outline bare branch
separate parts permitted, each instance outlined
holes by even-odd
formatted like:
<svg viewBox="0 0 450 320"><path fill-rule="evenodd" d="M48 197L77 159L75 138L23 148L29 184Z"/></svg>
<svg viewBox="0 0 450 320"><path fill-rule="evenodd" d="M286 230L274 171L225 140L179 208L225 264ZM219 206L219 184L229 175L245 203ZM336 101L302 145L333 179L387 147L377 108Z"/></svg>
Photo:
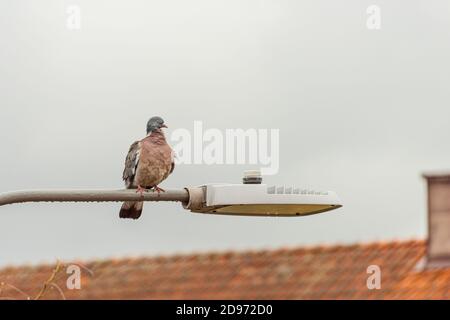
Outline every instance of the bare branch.
<svg viewBox="0 0 450 320"><path fill-rule="evenodd" d="M44 282L43 286L40 291L35 298L35 300L39 300L44 294L46 291L48 287L54 280L56 276L60 270L62 266L61 262L58 260L56 265L52 273L45 283Z"/></svg>
<svg viewBox="0 0 450 320"><path fill-rule="evenodd" d="M57 289L61 296L63 300L66 300L66 298L62 290L61 289L56 283L52 282L53 283L48 284Z"/></svg>
<svg viewBox="0 0 450 320"><path fill-rule="evenodd" d="M0 294L2 293L4 285L5 286L10 287L10 288L23 295L28 299L26 300L30 300L30 296L23 291L11 284L3 282L1 282L0 285ZM0 297L6 299L8 298L6 297Z"/></svg>

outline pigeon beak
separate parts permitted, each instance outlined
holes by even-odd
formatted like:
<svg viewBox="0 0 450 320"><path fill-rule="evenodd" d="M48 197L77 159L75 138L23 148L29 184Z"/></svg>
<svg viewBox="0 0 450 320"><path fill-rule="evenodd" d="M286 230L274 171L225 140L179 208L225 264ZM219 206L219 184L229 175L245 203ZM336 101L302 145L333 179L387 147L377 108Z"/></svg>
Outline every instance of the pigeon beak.
<svg viewBox="0 0 450 320"><path fill-rule="evenodd" d="M169 128L164 124L163 125L162 123L161 128Z"/></svg>

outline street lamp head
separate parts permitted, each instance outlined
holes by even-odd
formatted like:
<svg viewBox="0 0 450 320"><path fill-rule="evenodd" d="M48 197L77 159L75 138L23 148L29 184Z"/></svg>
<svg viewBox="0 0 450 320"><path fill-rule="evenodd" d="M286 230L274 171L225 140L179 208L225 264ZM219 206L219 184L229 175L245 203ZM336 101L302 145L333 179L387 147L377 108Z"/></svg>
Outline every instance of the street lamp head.
<svg viewBox="0 0 450 320"><path fill-rule="evenodd" d="M331 191L322 192L291 187L282 187L269 186L262 184L209 184L198 187L188 188L189 196L189 201L182 204L184 208L188 209L192 212L216 214L256 216L302 216L315 214L336 209L342 206L341 202L336 193Z"/></svg>

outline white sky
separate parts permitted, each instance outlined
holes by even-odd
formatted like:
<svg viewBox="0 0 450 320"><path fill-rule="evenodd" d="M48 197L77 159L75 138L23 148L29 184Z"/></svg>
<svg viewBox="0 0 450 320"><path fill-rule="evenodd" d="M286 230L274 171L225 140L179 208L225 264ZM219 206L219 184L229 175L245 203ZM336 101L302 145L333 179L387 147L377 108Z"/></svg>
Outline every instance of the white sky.
<svg viewBox="0 0 450 320"><path fill-rule="evenodd" d="M209 0L129 1L119 0L28 1L21 0L0 2L0 132L2 152L0 171L0 191L45 188L120 188L124 157L131 143L144 135L146 122L152 115L161 115L172 130L176 128L192 129L195 120L201 120L206 128L280 128L280 174L264 179L269 184L292 184L307 188L336 191L344 203L344 208L325 214L300 218L251 218L190 214L174 203L145 204L143 218L137 221L126 221L118 219L119 203L93 204L23 204L0 207L0 265L45 262L53 262L57 259L116 257L236 249L261 248L422 237L426 234L425 187L420 175L423 170L449 168L450 70L449 1L293 1L213 1ZM239 182L246 166L186 165L176 167L174 174L161 186L180 187L208 182ZM70 3L81 7L81 30L66 29L66 7ZM366 8L374 3L381 7L381 30L368 30Z"/></svg>

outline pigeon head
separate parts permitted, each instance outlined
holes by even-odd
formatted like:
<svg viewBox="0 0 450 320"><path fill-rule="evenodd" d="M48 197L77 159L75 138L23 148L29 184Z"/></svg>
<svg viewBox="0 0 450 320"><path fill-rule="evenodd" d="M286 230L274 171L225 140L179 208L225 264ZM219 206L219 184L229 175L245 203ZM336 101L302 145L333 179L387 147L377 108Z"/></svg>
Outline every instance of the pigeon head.
<svg viewBox="0 0 450 320"><path fill-rule="evenodd" d="M167 128L168 127L164 124L164 120L160 117L158 116L155 116L150 119L147 124L147 134L150 134L152 131L163 128Z"/></svg>

